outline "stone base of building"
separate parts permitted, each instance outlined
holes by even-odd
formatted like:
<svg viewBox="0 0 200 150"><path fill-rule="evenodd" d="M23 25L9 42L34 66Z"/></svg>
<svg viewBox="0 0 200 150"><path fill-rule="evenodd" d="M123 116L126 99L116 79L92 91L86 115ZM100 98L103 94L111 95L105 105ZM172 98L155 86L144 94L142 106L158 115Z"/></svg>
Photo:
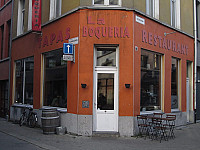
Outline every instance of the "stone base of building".
<svg viewBox="0 0 200 150"><path fill-rule="evenodd" d="M91 115L78 115L60 111L59 113L60 121L60 126L65 129L65 133L87 136L92 136L93 132L93 116ZM137 117L127 116L120 116L118 120L118 127L119 135L122 136L128 136L126 137L134 136L138 135L138 130ZM18 122L25 106L21 105L17 106L15 105L11 107L10 108L10 120L14 122ZM175 112L170 114L176 114L176 120L175 122L176 126L180 126L188 124L187 123L187 113L185 112ZM42 128L41 119L42 113L42 109L34 109L34 112L36 112L38 117L38 126ZM194 111L190 111L190 122L194 124Z"/></svg>

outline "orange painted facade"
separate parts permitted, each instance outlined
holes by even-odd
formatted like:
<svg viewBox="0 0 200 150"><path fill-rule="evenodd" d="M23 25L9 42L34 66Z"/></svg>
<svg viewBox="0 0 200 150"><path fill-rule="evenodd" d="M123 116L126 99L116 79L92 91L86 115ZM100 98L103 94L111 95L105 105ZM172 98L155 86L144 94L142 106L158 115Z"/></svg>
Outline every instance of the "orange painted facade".
<svg viewBox="0 0 200 150"><path fill-rule="evenodd" d="M132 11L114 10L91 10L83 9L62 18L57 21L50 23L42 28L42 37L37 34L30 33L13 41L12 52L12 69L11 88L13 89L13 82L14 76L13 72L14 68L14 61L31 56L34 56L34 88L33 93L34 97L33 104L34 108L38 109L42 107L41 91L42 87L41 75L42 67L42 54L45 52L55 50L63 47L63 43L68 43L68 39L78 37L79 39L79 43L75 45L75 63L71 62L68 62L67 69L67 109L68 113L84 115L93 115L93 93L94 53L94 46L98 44L115 45L119 45L119 66L118 70L119 74L118 78L119 82L118 88L119 96L119 116L135 116L140 114L140 74L141 70L140 66L141 58L141 49L149 50L160 53L164 55L164 101L164 112L167 113L171 112L171 57L175 57L181 60L181 79L182 84L181 88L181 111L186 112L186 61L194 61L194 53L193 38L178 32L165 36L164 33L169 33L175 31L154 21L139 15ZM181 50L173 50L172 45L170 49L165 41L170 40L176 42L176 48L178 44L183 45ZM136 15L146 20L144 25L135 21ZM89 108L82 108L82 103L83 99L89 101ZM129 89L125 88L125 83L132 84ZM87 84L87 88L81 88L81 83ZM155 44L154 36L160 37ZM138 51L134 50L137 45ZM13 97L12 92L11 93L11 97Z"/></svg>
<svg viewBox="0 0 200 150"><path fill-rule="evenodd" d="M180 59L181 63L181 111L184 112L186 111L186 71L187 73L186 66L187 66L186 62L189 61L194 62L194 39L182 33L177 32L173 33L175 31L154 21L139 15L140 14L135 14L134 18L136 18L136 15L140 17L145 19L145 25L139 23L134 20L134 46L138 46L138 51L135 51L134 56L134 108L135 116L140 114L140 86L140 75L141 49L144 49L156 52L164 55L164 111L166 113L171 113L171 58L174 57ZM172 33L165 36L164 33ZM156 42L154 38L154 37L156 37Z"/></svg>

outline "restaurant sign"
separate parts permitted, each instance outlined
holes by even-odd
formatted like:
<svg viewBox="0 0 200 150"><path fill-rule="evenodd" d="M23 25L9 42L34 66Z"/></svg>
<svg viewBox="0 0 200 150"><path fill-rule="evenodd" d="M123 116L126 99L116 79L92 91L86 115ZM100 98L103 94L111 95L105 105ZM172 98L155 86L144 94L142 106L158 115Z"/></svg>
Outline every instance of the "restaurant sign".
<svg viewBox="0 0 200 150"><path fill-rule="evenodd" d="M128 27L114 26L107 26L106 23L105 18L97 18L95 19L90 16L88 16L87 21L87 25L89 26L83 26L82 29L82 37L96 37L98 39L106 37L111 38L130 38L130 35Z"/></svg>
<svg viewBox="0 0 200 150"><path fill-rule="evenodd" d="M156 47L158 47L162 49L171 50L173 52L179 53L184 55L188 55L188 45L184 44L180 42L175 41L165 37L166 36L162 36L154 34L151 32L147 32L146 30L142 30L142 42L146 43L150 45L152 45Z"/></svg>

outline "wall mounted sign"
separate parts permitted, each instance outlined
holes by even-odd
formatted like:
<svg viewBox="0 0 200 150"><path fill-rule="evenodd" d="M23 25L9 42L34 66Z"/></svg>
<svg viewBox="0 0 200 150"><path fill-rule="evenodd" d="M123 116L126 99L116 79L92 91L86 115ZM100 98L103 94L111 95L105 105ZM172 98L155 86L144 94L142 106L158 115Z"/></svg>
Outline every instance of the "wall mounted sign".
<svg viewBox="0 0 200 150"><path fill-rule="evenodd" d="M32 3L32 31L41 31L41 0L33 0Z"/></svg>
<svg viewBox="0 0 200 150"><path fill-rule="evenodd" d="M73 44L69 43L63 43L63 53L67 55L70 55L71 54L72 56L73 52Z"/></svg>
<svg viewBox="0 0 200 150"><path fill-rule="evenodd" d="M76 44L78 44L78 40L79 42L78 37L74 37L76 38L72 38L68 40L68 42L75 45Z"/></svg>
<svg viewBox="0 0 200 150"><path fill-rule="evenodd" d="M91 16L88 16L87 21L88 26L83 26L82 29L82 37L96 37L98 39L106 37L113 38L130 38L130 34L128 28L129 27L123 26L125 27L117 26L107 26L104 18L97 18L93 20Z"/></svg>
<svg viewBox="0 0 200 150"><path fill-rule="evenodd" d="M41 46L44 47L48 47L49 45L53 45L55 43L63 42L64 40L68 40L70 37L70 29L68 26L66 29L57 31L58 32L53 32L49 34L44 36L39 40L40 44L40 48Z"/></svg>
<svg viewBox="0 0 200 150"><path fill-rule="evenodd" d="M140 23L141 24L145 25L145 19L142 18L138 16L136 16L136 22Z"/></svg>
<svg viewBox="0 0 200 150"><path fill-rule="evenodd" d="M185 43L178 42L174 40L169 39L171 38L166 38L163 36L157 35L150 32L145 31L147 30L142 30L142 42L146 43L150 45L154 45L153 46L168 50L172 50L170 51L178 53L185 55L188 55L188 45L184 44Z"/></svg>

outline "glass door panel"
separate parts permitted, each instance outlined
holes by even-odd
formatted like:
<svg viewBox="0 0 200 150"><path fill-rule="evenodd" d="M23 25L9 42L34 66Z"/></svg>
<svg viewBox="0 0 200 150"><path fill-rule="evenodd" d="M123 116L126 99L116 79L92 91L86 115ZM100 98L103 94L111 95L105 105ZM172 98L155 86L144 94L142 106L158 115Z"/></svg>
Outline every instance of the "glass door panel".
<svg viewBox="0 0 200 150"><path fill-rule="evenodd" d="M98 73L98 77L97 92L97 109L100 110L114 110L114 73Z"/></svg>

